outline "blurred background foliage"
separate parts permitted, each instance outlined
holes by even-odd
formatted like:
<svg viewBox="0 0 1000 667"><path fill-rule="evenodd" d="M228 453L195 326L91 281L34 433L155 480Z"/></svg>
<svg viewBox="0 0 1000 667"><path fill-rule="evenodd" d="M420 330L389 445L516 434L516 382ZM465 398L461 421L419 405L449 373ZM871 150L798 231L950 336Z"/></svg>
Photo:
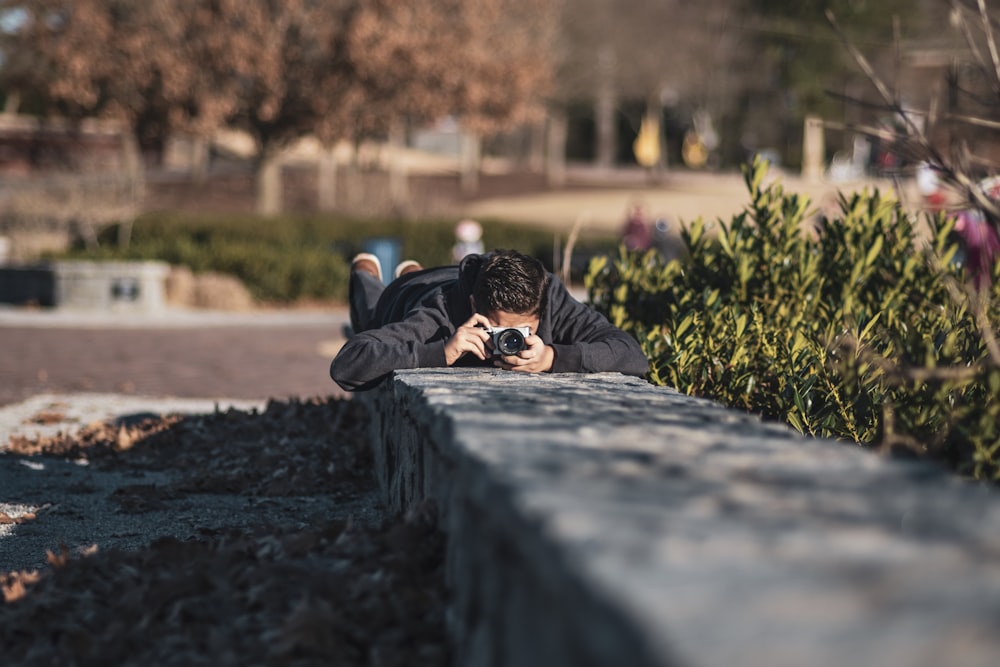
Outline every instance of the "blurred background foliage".
<svg viewBox="0 0 1000 667"><path fill-rule="evenodd" d="M196 273L217 272L239 277L255 298L263 302L290 304L299 301L346 301L349 258L363 250L371 239L390 239L399 243L400 259L413 258L427 266L453 264L452 250L455 243L455 221L442 219L408 221L396 218L377 219L315 214L272 217L259 216L162 212L144 214L134 222L128 247L117 245L118 227L105 227L95 248L81 243L58 257L99 260L158 260L189 268ZM488 248L512 248L536 256L554 270L559 260L562 235L543 228L491 220L482 220L483 240ZM587 256L613 252L619 242L614 234L590 234L576 245L577 262L570 276L580 282ZM389 273L395 267L383 267Z"/></svg>

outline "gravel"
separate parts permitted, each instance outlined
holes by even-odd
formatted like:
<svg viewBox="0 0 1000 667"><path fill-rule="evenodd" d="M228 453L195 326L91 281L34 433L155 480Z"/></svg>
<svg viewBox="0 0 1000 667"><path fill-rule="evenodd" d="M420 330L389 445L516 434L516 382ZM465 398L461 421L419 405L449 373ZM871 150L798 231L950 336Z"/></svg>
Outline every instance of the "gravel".
<svg viewBox="0 0 1000 667"><path fill-rule="evenodd" d="M443 665L450 659L444 628L443 540L432 507L424 507L405 517L386 517L377 501L362 404L345 399L271 401L261 407L216 409L212 412L163 414L134 409L117 417L81 425L73 415L73 400L49 400L19 407L21 428L11 429L9 408L0 417L6 451L0 454L0 624L3 665L81 664L244 665L252 664Z"/></svg>

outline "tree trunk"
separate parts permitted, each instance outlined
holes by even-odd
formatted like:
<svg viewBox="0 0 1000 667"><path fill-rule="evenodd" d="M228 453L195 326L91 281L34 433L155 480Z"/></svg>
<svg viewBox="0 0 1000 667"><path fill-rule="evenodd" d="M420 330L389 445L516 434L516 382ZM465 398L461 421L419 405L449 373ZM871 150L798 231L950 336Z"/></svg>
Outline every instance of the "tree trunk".
<svg viewBox="0 0 1000 667"><path fill-rule="evenodd" d="M546 174L549 185L555 187L562 187L566 181L566 146L568 131L567 119L564 111L560 109L550 111L548 123Z"/></svg>
<svg viewBox="0 0 1000 667"><path fill-rule="evenodd" d="M816 183L822 179L824 168L825 141L823 121L819 116L810 115L805 118L804 124L801 174L804 179Z"/></svg>
<svg viewBox="0 0 1000 667"><path fill-rule="evenodd" d="M15 115L18 113L20 107L21 97L20 92L13 90L8 91L3 111L4 114Z"/></svg>
<svg viewBox="0 0 1000 667"><path fill-rule="evenodd" d="M337 166L335 154L335 147L331 145L321 149L318 161L317 206L320 212L330 212L335 210L337 201Z"/></svg>
<svg viewBox="0 0 1000 667"><path fill-rule="evenodd" d="M133 203L139 203L144 193L145 179L144 166L138 141L133 131L124 131L122 137L123 165L125 174Z"/></svg>
<svg viewBox="0 0 1000 667"><path fill-rule="evenodd" d="M191 161L191 177L194 183L198 185L202 185L206 182L209 165L209 142L204 136L196 136L192 138Z"/></svg>
<svg viewBox="0 0 1000 667"><path fill-rule="evenodd" d="M478 191L479 181L479 173L481 157L481 138L477 135L469 133L463 133L460 172L461 188L463 194L470 195L474 194Z"/></svg>
<svg viewBox="0 0 1000 667"><path fill-rule="evenodd" d="M389 175L389 188L390 200L395 210L404 212L409 207L410 201L408 186L408 176L406 167L402 159L402 150L405 144L405 133L402 124L398 122L394 122L388 136L389 149L390 153L388 163Z"/></svg>
<svg viewBox="0 0 1000 667"><path fill-rule="evenodd" d="M547 143L548 137L547 135L548 129L547 119L531 124L529 131L528 168L534 173L544 173L546 168Z"/></svg>
<svg viewBox="0 0 1000 667"><path fill-rule="evenodd" d="M123 209L137 215L142 209L142 203L145 193L145 169L138 140L133 130L123 131L122 138L123 164L125 175L125 193L126 205ZM120 221L117 240L120 247L127 247L130 243L133 223L132 219Z"/></svg>
<svg viewBox="0 0 1000 667"><path fill-rule="evenodd" d="M282 194L282 173L280 153L276 150L262 149L256 168L256 212L261 215L276 215L281 213L283 207Z"/></svg>
<svg viewBox="0 0 1000 667"><path fill-rule="evenodd" d="M596 130L596 162L599 167L610 168L614 166L617 149L617 132L615 114L617 99L614 81L615 55L612 47L605 45L601 50L597 75L595 108Z"/></svg>

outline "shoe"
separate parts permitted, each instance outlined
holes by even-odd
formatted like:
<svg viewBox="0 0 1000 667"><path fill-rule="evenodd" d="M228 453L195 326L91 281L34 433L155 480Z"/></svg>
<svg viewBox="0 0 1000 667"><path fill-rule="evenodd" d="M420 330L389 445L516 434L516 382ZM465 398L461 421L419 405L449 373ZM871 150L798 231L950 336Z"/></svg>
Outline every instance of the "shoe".
<svg viewBox="0 0 1000 667"><path fill-rule="evenodd" d="M381 282L383 280L382 275L382 271L380 262L377 256L369 253L359 253L353 259L351 263L351 271L360 271L368 273L376 278Z"/></svg>
<svg viewBox="0 0 1000 667"><path fill-rule="evenodd" d="M419 271L423 269L422 265L414 260L406 260L397 265L394 275L396 279L408 273Z"/></svg>

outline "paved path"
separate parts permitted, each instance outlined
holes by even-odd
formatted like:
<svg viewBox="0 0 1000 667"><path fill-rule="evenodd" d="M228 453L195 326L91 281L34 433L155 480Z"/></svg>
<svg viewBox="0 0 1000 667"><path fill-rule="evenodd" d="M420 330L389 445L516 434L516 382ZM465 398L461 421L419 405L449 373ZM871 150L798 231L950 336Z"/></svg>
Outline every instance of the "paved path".
<svg viewBox="0 0 1000 667"><path fill-rule="evenodd" d="M41 393L109 392L113 393L188 398L286 399L293 397L326 396L340 392L328 375L329 363L342 342L341 331L347 312L290 311L238 314L172 311L155 318L0 309L0 406L19 402Z"/></svg>
<svg viewBox="0 0 1000 667"><path fill-rule="evenodd" d="M575 173L572 186L559 190L474 200L463 212L471 217L494 218L541 225L560 230L570 230L579 220L584 230L619 231L629 206L640 202L653 218L662 217L673 223L690 223L699 218L711 223L720 218L726 221L746 208L751 199L742 174L737 172L717 173L676 171L668 173L659 184L637 180L634 170L620 170L613 172ZM839 192L850 193L876 189L884 194L899 196L906 205L917 205L919 201L912 182L905 182L897 193L891 181L870 179L847 182L815 181L771 169L766 182L777 182L788 193L809 197L813 210L829 207Z"/></svg>

